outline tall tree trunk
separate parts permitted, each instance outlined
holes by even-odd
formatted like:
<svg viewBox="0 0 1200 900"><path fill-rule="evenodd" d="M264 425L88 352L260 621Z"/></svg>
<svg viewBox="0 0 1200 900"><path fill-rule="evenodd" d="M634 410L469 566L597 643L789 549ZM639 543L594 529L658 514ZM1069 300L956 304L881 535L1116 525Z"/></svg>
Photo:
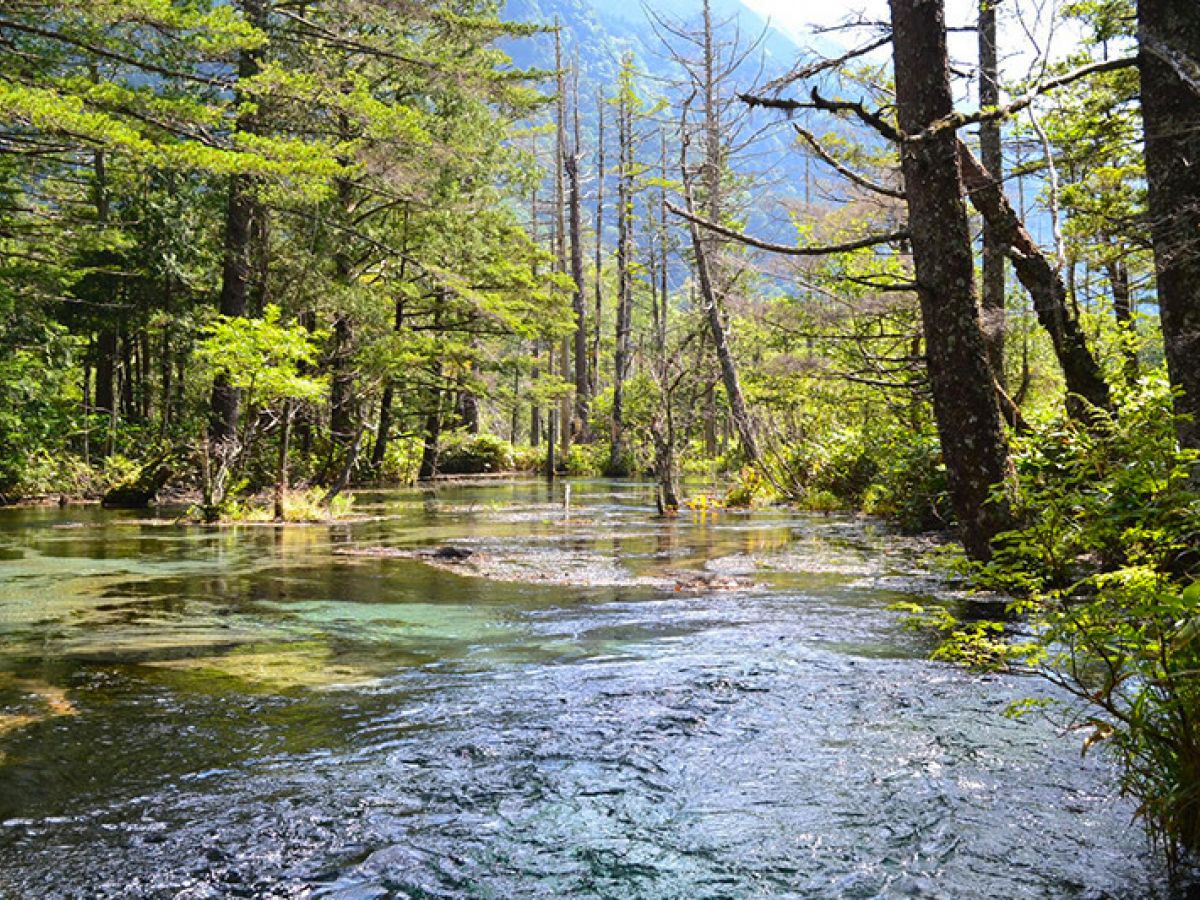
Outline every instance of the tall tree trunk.
<svg viewBox="0 0 1200 900"><path fill-rule="evenodd" d="M949 129L923 142L905 142L900 149L933 402L952 499L967 554L981 561L991 557L990 540L1010 524L1008 506L991 501L992 489L1005 479L1008 469L1007 449L975 293L971 238L960 175L956 137ZM914 135L953 111L947 51L943 0L891 0L897 110L901 132Z"/></svg>
<svg viewBox="0 0 1200 900"><path fill-rule="evenodd" d="M614 389L611 425L611 449L608 469L611 474L627 474L628 464L625 440L624 401L624 387L629 374L631 347L632 276L632 224L633 178L632 119L631 100L623 89L618 109L618 132L619 150L618 173L618 240L617 257L618 279L618 301L616 321L616 342L614 356Z"/></svg>
<svg viewBox="0 0 1200 900"><path fill-rule="evenodd" d="M288 489L288 463L294 411L294 401L290 399L285 401L281 425L276 468L276 479L274 491L274 520L281 522L285 517L285 502Z"/></svg>
<svg viewBox="0 0 1200 900"><path fill-rule="evenodd" d="M989 360L999 385L1005 386L1005 346L1006 324L1005 295L1005 263L1006 247L991 223L985 219L983 229L982 292L982 313ZM979 102L982 109L999 107L1000 97L998 71L996 11L1002 0L979 0L978 38L979 50ZM1003 158L1000 121L981 123L979 132L980 156L984 169L998 186L1003 183Z"/></svg>
<svg viewBox="0 0 1200 900"><path fill-rule="evenodd" d="M426 416L424 427L422 456L419 464L418 479L425 480L437 475L438 465L440 435L442 426L442 409L444 392L439 386L435 391L433 406ZM440 381L441 372L439 367L438 377Z"/></svg>
<svg viewBox="0 0 1200 900"><path fill-rule="evenodd" d="M331 445L327 475L331 476L340 469L340 464L349 454L359 432L361 414L356 389L356 376L353 365L354 347L354 323L348 311L339 308L335 314L333 325L333 342L329 360L331 372L330 387L330 429ZM337 282L347 288L351 287L355 280L354 264L349 246L343 240L338 242L333 254L333 264ZM348 179L339 177L336 181L339 214L346 220L350 220L355 213L354 187ZM344 137L349 135L349 123L343 118L339 129ZM337 460L340 451L343 460Z"/></svg>
<svg viewBox="0 0 1200 900"><path fill-rule="evenodd" d="M250 289L256 217L264 214L257 202L252 178L243 174L230 175L226 208L222 280L218 310L223 316L240 317L246 314ZM241 393L229 384L223 375L215 379L210 403L209 434L213 442L224 443L236 437ZM238 79L252 78L259 70L261 58L259 49L240 50L238 61ZM261 29L266 23L266 0L240 0L240 5L248 22ZM238 131L254 133L258 125L255 114L242 114L235 126Z"/></svg>
<svg viewBox="0 0 1200 900"><path fill-rule="evenodd" d="M373 446L370 464L373 477L378 478L384 463L393 422L394 392L394 385L390 380L384 388L381 399L375 439Z"/></svg>
<svg viewBox="0 0 1200 900"><path fill-rule="evenodd" d="M393 411L395 394L395 382L389 378L384 388L381 400L376 434L370 463L372 472L378 477L384 463L394 417ZM397 334L404 328L404 301L398 298L395 304L393 330ZM403 277L404 262L402 263L401 277Z"/></svg>
<svg viewBox="0 0 1200 900"><path fill-rule="evenodd" d="M605 102L602 94L598 93L597 100L597 192L595 212L594 271L594 304L591 358L591 383L589 393L594 396L599 390L601 331L603 311L603 277L604 193L606 174L605 138Z"/></svg>
<svg viewBox="0 0 1200 900"><path fill-rule="evenodd" d="M97 331L94 347L95 376L93 410L107 417L106 438L100 448L104 456L111 453L114 434L113 429L117 412L117 373L119 346L117 321L114 316L104 315ZM108 189L106 156L103 150L97 150L93 155L93 187L97 221L103 227L109 223L111 215L111 205ZM108 276L103 276L106 284L105 294L111 296L115 289Z"/></svg>
<svg viewBox="0 0 1200 900"><path fill-rule="evenodd" d="M1149 212L1157 277L1157 292L1169 377L1177 391L1178 435L1181 446L1200 450L1200 17L1194 0L1138 0L1138 32Z"/></svg>
<svg viewBox="0 0 1200 900"><path fill-rule="evenodd" d="M561 28L556 19L555 48L557 79L556 110L555 203L554 235L556 270L559 274L567 274L569 269L568 252L566 178L568 152L566 132L566 82L561 49ZM565 459L571 437L570 423L572 404L571 398L564 394L558 401L557 415L554 421L562 447L562 454ZM572 368L570 358L573 340L565 333L560 341L558 357L559 367L558 375L567 383L572 382Z"/></svg>
<svg viewBox="0 0 1200 900"><path fill-rule="evenodd" d="M1123 260L1116 259L1106 262L1106 271L1112 292L1114 316L1122 336L1123 374L1126 381L1131 384L1135 382L1139 376L1139 363L1135 341L1134 307L1128 267Z"/></svg>
<svg viewBox="0 0 1200 900"><path fill-rule="evenodd" d="M716 353L732 417L746 461L753 466L761 462L761 454L754 425L741 388L736 362L730 347L722 310L727 284L720 263L721 239L714 234L701 231L693 222L690 227L703 306ZM725 145L721 117L715 40L710 0L703 0L703 50L702 73L704 156L702 167L705 214L710 221L720 223L724 212L723 179ZM688 192L689 213L696 214L689 187ZM688 179L686 158L683 162L683 178Z"/></svg>
<svg viewBox="0 0 1200 900"><path fill-rule="evenodd" d="M353 328L348 316L339 313L334 322L332 351L330 355L330 365L332 372L330 391L331 466L335 463L338 449L345 450L353 440L357 429L358 414L355 393L354 374L350 363L353 352Z"/></svg>
<svg viewBox="0 0 1200 900"><path fill-rule="evenodd" d="M1077 417L1085 415L1085 409L1078 401L1077 397L1100 409L1112 409L1111 397L1098 362L1091 351L1075 310L1068 298L1067 288L1058 272L1030 235L1001 187L987 172L965 144L959 141L957 146L963 181L971 201L990 226L994 239L1009 252L1018 279L1030 295L1038 321L1050 337L1055 354L1064 375L1068 392L1068 409Z"/></svg>
<svg viewBox="0 0 1200 900"><path fill-rule="evenodd" d="M536 392L541 373L540 365L541 349L541 339L534 338L532 349L531 385L532 389L530 403L530 435L529 442L531 447L535 448L539 446L542 438L542 409L536 397ZM531 196L530 213L530 229L533 242L538 244L540 230L538 218L539 214L538 193L535 186ZM539 276L535 265L533 275L535 279Z"/></svg>
<svg viewBox="0 0 1200 900"><path fill-rule="evenodd" d="M571 274L575 290L573 301L575 328L573 341L575 398L571 431L573 440L590 443L593 438L589 424L591 397L591 382L589 370L587 307L582 226L582 202L580 168L581 154L581 132L578 79L577 61L573 79L573 148L566 160L566 171L569 187L569 226Z"/></svg>

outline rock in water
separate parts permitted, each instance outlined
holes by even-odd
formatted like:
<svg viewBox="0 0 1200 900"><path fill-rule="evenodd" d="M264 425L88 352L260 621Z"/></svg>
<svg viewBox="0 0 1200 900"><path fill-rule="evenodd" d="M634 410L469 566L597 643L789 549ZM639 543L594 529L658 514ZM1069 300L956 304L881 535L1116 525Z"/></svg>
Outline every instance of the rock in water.
<svg viewBox="0 0 1200 900"><path fill-rule="evenodd" d="M473 551L468 549L450 546L442 546L432 552L431 558L442 561L457 562L465 561L475 554Z"/></svg>

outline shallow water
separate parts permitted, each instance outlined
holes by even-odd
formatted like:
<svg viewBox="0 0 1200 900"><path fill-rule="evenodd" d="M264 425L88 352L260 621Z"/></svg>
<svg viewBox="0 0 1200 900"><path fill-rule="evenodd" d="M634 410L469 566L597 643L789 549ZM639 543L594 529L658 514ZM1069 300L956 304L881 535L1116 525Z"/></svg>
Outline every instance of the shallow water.
<svg viewBox="0 0 1200 900"><path fill-rule="evenodd" d="M359 507L390 518L327 526L210 529L154 525L130 515L90 510L0 510L0 897L648 898L839 897L1165 897L1157 866L1099 754L1080 759L1079 740L1038 717L1012 722L1000 715L1008 701L1044 690L1028 680L976 676L925 660L927 649L887 607L898 599L940 590L923 557L934 548L850 519L768 511L654 519L646 485L575 481L570 517L561 511L562 488L530 481L360 495ZM507 572L528 568L533 583L494 579L407 559L343 554L378 547L413 551L449 543L503 560ZM677 593L661 585L704 571L750 575L754 588Z"/></svg>

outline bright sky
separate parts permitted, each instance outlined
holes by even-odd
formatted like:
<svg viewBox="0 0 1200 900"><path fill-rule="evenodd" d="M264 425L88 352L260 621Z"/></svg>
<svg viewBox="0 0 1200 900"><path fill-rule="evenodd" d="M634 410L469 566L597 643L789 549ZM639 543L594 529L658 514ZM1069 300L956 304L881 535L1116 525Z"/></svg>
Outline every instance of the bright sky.
<svg viewBox="0 0 1200 900"><path fill-rule="evenodd" d="M1052 58L1059 58L1077 44L1078 34L1073 23L1067 23L1057 15L1058 0L1005 0L1000 7L998 26L1004 78L1019 79L1028 76L1031 64L1043 57L1048 46ZM889 17L887 0L819 0L815 3L799 2L795 0L742 0L747 5L804 44L813 26L829 26L860 17L869 20L886 21ZM977 21L978 0L946 0L947 22L950 26L971 26ZM973 66L976 60L976 36L972 33L951 34L951 54L959 62ZM837 43L852 47L854 39L848 35L832 36Z"/></svg>

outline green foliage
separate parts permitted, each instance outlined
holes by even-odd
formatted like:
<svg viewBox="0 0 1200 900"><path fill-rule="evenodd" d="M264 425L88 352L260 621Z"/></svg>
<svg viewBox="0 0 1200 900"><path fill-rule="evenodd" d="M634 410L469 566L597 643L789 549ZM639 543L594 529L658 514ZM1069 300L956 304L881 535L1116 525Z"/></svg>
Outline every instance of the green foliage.
<svg viewBox="0 0 1200 900"><path fill-rule="evenodd" d="M722 501L723 505L729 507L747 507L775 502L780 499L777 491L758 468L744 467L738 474Z"/></svg>
<svg viewBox="0 0 1200 900"><path fill-rule="evenodd" d="M43 335L43 349L0 348L0 492L22 495L43 493L56 487L53 473L82 420L74 400L74 391L67 378L71 346L55 330Z"/></svg>
<svg viewBox="0 0 1200 900"><path fill-rule="evenodd" d="M544 471L546 463L545 449L541 446L536 447L524 446L513 449L513 469L518 472L527 473L535 473Z"/></svg>
<svg viewBox="0 0 1200 900"><path fill-rule="evenodd" d="M1040 674L1075 699L1064 707L1072 726L1086 730L1084 750L1099 744L1109 747L1119 762L1123 789L1139 802L1137 810L1174 865L1183 851L1200 849L1200 713L1200 588L1194 577L1200 562L1200 498L1187 482L1197 454L1176 447L1171 395L1162 374L1153 374L1120 396L1117 415L1096 415L1087 425L1056 417L1015 440L1015 505L1022 527L999 537L993 562L974 571L977 584L1015 594L1009 613L1026 621L1033 639L1019 641L999 622L960 623L945 609L906 608L911 624L936 631L944 640L936 656L985 669L1020 668Z"/></svg>
<svg viewBox="0 0 1200 900"><path fill-rule="evenodd" d="M479 474L511 471L514 463L512 445L496 435L486 434L471 435L464 432L457 432L444 437L440 447L438 468L442 474Z"/></svg>
<svg viewBox="0 0 1200 900"><path fill-rule="evenodd" d="M562 464L567 474L575 476L598 476L602 474L610 459L610 446L605 442L598 442L590 444L572 444Z"/></svg>
<svg viewBox="0 0 1200 900"><path fill-rule="evenodd" d="M386 484L412 484L417 480L424 443L418 437L410 436L403 438L394 438L388 443L380 469L373 474L377 480Z"/></svg>
<svg viewBox="0 0 1200 900"><path fill-rule="evenodd" d="M243 391L245 403L253 408L285 400L316 400L328 387L325 379L302 374L317 361L319 336L311 333L301 326L281 324L281 310L272 304L266 308L262 318L221 317L208 328L205 336L196 349L196 357L209 365L212 371L227 378L230 385Z"/></svg>
<svg viewBox="0 0 1200 900"><path fill-rule="evenodd" d="M289 492L284 496L284 521L290 523L317 523L346 518L352 514L355 497L351 494L337 494L327 506L324 501L326 491L316 488L308 488ZM262 523L275 521L274 504L262 498L241 499L226 502L220 521L228 523Z"/></svg>
<svg viewBox="0 0 1200 900"><path fill-rule="evenodd" d="M879 468L874 482L863 493L863 510L891 518L907 530L918 531L945 528L952 520L945 469L936 435L929 430L913 433L900 433L879 448Z"/></svg>
<svg viewBox="0 0 1200 900"><path fill-rule="evenodd" d="M1016 476L1013 507L1023 527L997 539L995 561L980 577L1006 589L1029 591L1063 587L1094 570L1113 570L1153 554L1164 560L1180 559L1187 550L1200 546L1200 502L1187 483L1197 454L1177 449L1171 395L1166 378L1153 373L1120 397L1116 414L1097 413L1087 425L1062 416L1027 434L1013 438L1013 460Z"/></svg>

